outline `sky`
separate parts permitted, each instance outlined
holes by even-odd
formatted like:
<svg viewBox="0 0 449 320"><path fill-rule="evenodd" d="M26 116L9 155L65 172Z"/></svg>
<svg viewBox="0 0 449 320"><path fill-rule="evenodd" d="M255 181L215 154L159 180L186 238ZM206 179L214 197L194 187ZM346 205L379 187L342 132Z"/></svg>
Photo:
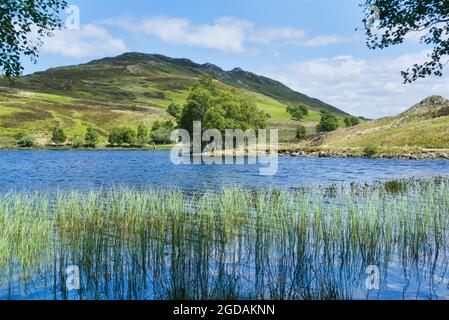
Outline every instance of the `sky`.
<svg viewBox="0 0 449 320"><path fill-rule="evenodd" d="M383 50L370 50L366 47L362 22L364 15L359 0L226 0L219 1L193 0L147 0L69 0L70 10L64 14L65 30L55 32L54 37L45 39L37 64L25 62L25 73L27 74L53 67L84 63L94 59L129 52L156 53L179 58L187 58L198 63L213 63L227 70L237 67L278 80L295 90L324 101L354 115L375 118L398 114L430 95L442 95L449 98L449 76L427 78L410 85L403 84L400 72L425 58L430 49L419 43L418 37L412 37L403 45ZM79 11L79 26L77 22L77 7Z"/></svg>

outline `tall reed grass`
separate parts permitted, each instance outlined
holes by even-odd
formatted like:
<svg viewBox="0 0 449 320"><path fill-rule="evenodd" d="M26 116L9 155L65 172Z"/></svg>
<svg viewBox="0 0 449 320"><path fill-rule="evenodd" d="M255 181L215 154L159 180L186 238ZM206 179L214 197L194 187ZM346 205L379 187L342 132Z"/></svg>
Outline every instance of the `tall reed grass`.
<svg viewBox="0 0 449 320"><path fill-rule="evenodd" d="M329 188L312 187L295 190L249 190L238 187L224 188L220 192L188 195L178 190L136 189L122 188L107 191L44 193L9 193L0 197L0 286L20 289L23 294L38 279L41 290L51 292L54 298L67 298L65 267L74 264L80 266L82 287L77 293L80 298L91 299L345 299L354 298L364 282L366 266L377 265L384 273L383 288L387 288L388 273L392 265L399 265L404 287L414 275L420 280L424 273L433 281L432 273L443 272L447 264L449 213L449 180L440 178L426 181L402 181L399 188L393 183L370 186L355 185ZM439 294L429 289L429 297Z"/></svg>

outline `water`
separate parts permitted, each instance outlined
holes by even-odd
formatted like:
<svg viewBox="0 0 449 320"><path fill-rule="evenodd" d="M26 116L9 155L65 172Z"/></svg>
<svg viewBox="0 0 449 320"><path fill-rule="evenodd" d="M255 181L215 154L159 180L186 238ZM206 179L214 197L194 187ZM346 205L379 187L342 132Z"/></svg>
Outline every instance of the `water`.
<svg viewBox="0 0 449 320"><path fill-rule="evenodd" d="M97 226L89 224L88 229L63 242L55 241L54 246L57 255L37 269L25 275L20 272L9 272L0 268L0 299L162 299L253 298L286 299L311 298L364 299L449 299L449 282L447 272L449 250L445 244L436 252L432 246L425 247L417 259L405 252L394 251L390 257L384 256L384 247L363 257L355 252L353 257L341 257L338 245L328 257L320 254L322 247L311 241L308 253L298 259L298 248L288 241L297 237L271 237L269 230L258 230L258 237L246 236L247 231L243 225L225 241L220 238L224 233L218 232L211 235L207 226L196 224L188 237L167 225L165 229L153 229L124 239L116 238L113 234L97 232ZM287 189L313 185L324 185L416 177L449 176L449 161L416 161L381 159L283 158L279 158L279 170L275 176L259 176L260 166L240 165L188 165L176 166L170 163L170 152L125 151L0 151L0 193L11 191L51 191L68 189L85 190L123 186L138 188L152 187L174 187L187 191L216 190L224 186L244 185L253 188L275 187ZM380 267L382 288L370 291L365 289L366 268L370 263ZM67 268L71 265L80 266L80 290L67 290ZM290 295L283 287L283 282L295 285L297 295ZM411 208L420 211L416 203L409 201ZM390 202L395 205L397 199L393 198Z"/></svg>
<svg viewBox="0 0 449 320"><path fill-rule="evenodd" d="M353 182L369 182L386 179L416 177L428 177L449 174L449 161L421 161L381 159L300 158L280 157L278 174L271 176L260 176L259 171L262 165L185 165L177 166L170 163L170 152L138 151L0 151L0 193L13 190L22 191L69 189L85 190L118 186L141 187L175 187L187 191L214 190L223 186L236 185L256 187L294 188L307 185L323 185Z"/></svg>

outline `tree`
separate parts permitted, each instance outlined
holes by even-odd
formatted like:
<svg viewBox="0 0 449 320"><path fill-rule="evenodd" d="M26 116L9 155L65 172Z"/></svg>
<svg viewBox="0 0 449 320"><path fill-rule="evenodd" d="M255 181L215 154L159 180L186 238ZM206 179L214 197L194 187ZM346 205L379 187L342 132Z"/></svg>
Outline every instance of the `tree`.
<svg viewBox="0 0 449 320"><path fill-rule="evenodd" d="M108 138L108 142L112 145L131 145L135 143L137 138L136 133L132 128L126 127L122 127L120 128L113 128Z"/></svg>
<svg viewBox="0 0 449 320"><path fill-rule="evenodd" d="M0 4L0 72L2 72L9 78L20 76L22 74L23 68L21 61L21 56L28 56L34 63L37 59L38 55L38 47L42 45L43 38L50 36L52 31L62 28L62 23L60 18L60 14L66 7L68 3L64 0L41 0L37 1L25 0L2 0Z"/></svg>
<svg viewBox="0 0 449 320"><path fill-rule="evenodd" d="M120 145L122 144L121 133L121 129L119 128L113 128L108 137L108 140L109 144L114 145Z"/></svg>
<svg viewBox="0 0 449 320"><path fill-rule="evenodd" d="M307 134L307 130L304 126L300 125L302 126L298 126L296 130L296 139L299 140L304 140L306 138Z"/></svg>
<svg viewBox="0 0 449 320"><path fill-rule="evenodd" d="M177 122L180 119L182 111L182 109L178 104L172 103L168 106L167 111L167 113L176 119L177 119Z"/></svg>
<svg viewBox="0 0 449 320"><path fill-rule="evenodd" d="M98 143L98 135L94 130L93 128L89 127L87 130L84 141L85 139L86 146L90 147L95 148L97 143Z"/></svg>
<svg viewBox="0 0 449 320"><path fill-rule="evenodd" d="M405 83L410 83L415 81L419 78L423 78L431 75L442 76L449 52L449 7L447 1L437 0L365 0L365 3L361 5L365 10L366 16L364 20L366 28L367 44L370 49L383 49L395 45L402 44L404 41L412 36L418 36L421 43L433 47L433 51L426 62L414 64L411 68L401 72ZM374 30L373 23L377 19L377 26Z"/></svg>
<svg viewBox="0 0 449 320"><path fill-rule="evenodd" d="M72 142L72 147L75 148L80 148L84 146L85 142L83 138L79 136L77 136L77 138L76 136Z"/></svg>
<svg viewBox="0 0 449 320"><path fill-rule="evenodd" d="M65 133L64 130L58 127L54 127L56 128L53 128L51 141L57 145L62 144L66 141L67 138Z"/></svg>
<svg viewBox="0 0 449 320"><path fill-rule="evenodd" d="M135 130L131 128L127 127L123 127L121 130L121 140L123 144L133 145L136 141L137 136Z"/></svg>
<svg viewBox="0 0 449 320"><path fill-rule="evenodd" d="M286 110L291 116L293 120L300 121L306 116L309 114L309 111L307 107L303 105L299 104L300 105L296 105L288 106Z"/></svg>
<svg viewBox="0 0 449 320"><path fill-rule="evenodd" d="M227 129L239 129L246 130L250 128L256 130L260 128L266 128L267 124L267 115L256 106L253 101L236 89L225 90L217 88L210 77L204 77L197 82L191 90L179 120L179 127L193 133L193 122L197 121L201 122L202 130L212 129L216 129L223 132Z"/></svg>
<svg viewBox="0 0 449 320"><path fill-rule="evenodd" d="M137 141L140 146L142 146L148 142L148 130L143 123L141 125L140 123L137 129Z"/></svg>
<svg viewBox="0 0 449 320"><path fill-rule="evenodd" d="M360 124L361 123L360 118L356 117L348 117L350 118L345 118L344 120L346 127L352 127Z"/></svg>
<svg viewBox="0 0 449 320"><path fill-rule="evenodd" d="M317 127L317 131L320 132L328 132L336 130L339 127L338 118L334 115L327 111L323 110L322 112L321 110L321 118L320 122Z"/></svg>
<svg viewBox="0 0 449 320"><path fill-rule="evenodd" d="M171 138L171 134L173 130L174 130L176 126L175 125L171 120L166 120L168 121L157 121L152 125L151 139L154 143L159 144L167 144L172 142L170 138Z"/></svg>

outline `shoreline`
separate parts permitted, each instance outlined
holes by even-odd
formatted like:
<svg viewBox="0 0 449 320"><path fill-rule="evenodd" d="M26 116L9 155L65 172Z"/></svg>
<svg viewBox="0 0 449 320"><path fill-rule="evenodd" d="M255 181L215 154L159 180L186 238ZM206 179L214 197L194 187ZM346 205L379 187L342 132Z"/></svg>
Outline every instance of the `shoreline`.
<svg viewBox="0 0 449 320"><path fill-rule="evenodd" d="M383 151L381 150L376 154L368 156L363 154L363 152L355 150L316 150L280 148L279 153L279 157L310 158L352 158L375 159L386 159L409 160L449 160L449 149L420 149L422 150L413 149L397 151ZM68 147L52 148L0 148L0 151L168 151L173 146L165 145L163 146L158 146L155 150L151 147L145 148L132 147L110 148L72 148ZM226 152L221 155L225 156ZM246 151L245 156L248 155Z"/></svg>
<svg viewBox="0 0 449 320"><path fill-rule="evenodd" d="M318 158L353 158L376 159L386 159L409 160L449 160L449 151L444 150L438 151L428 151L424 150L418 151L414 150L406 151L399 153L380 152L373 155L367 156L360 152L354 151L319 150L312 151L306 150L297 150L293 151L287 150L282 150L278 152L280 156L289 157Z"/></svg>

